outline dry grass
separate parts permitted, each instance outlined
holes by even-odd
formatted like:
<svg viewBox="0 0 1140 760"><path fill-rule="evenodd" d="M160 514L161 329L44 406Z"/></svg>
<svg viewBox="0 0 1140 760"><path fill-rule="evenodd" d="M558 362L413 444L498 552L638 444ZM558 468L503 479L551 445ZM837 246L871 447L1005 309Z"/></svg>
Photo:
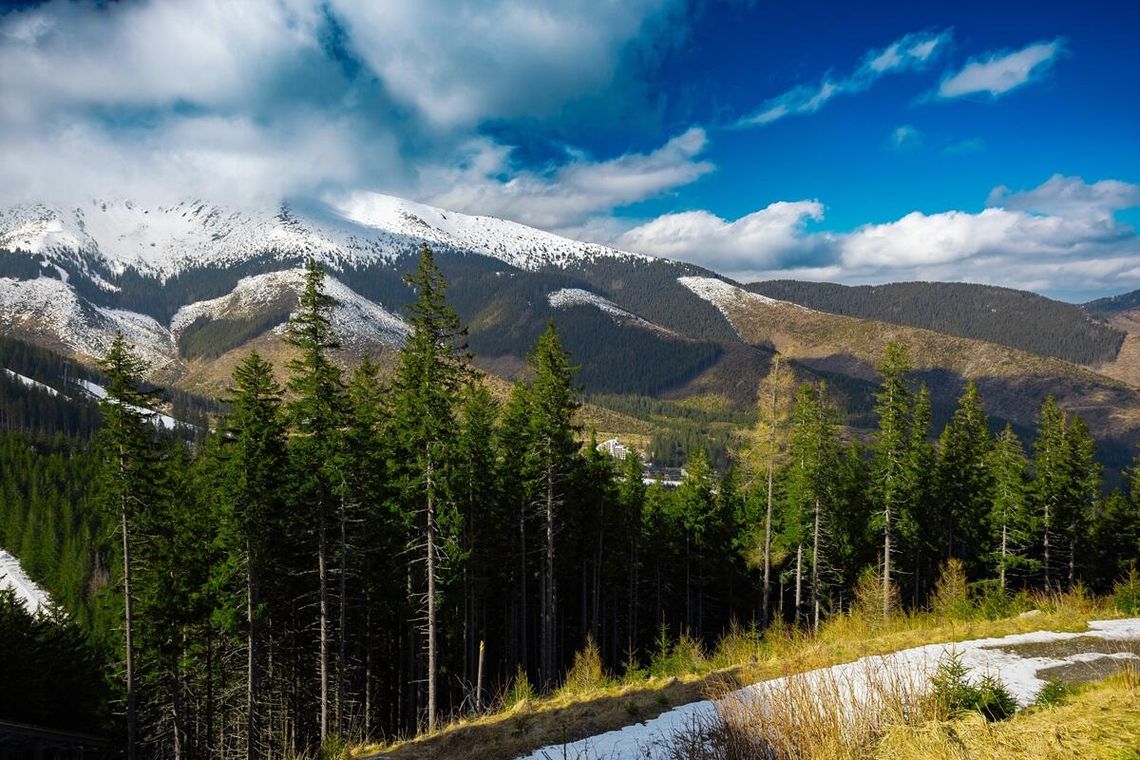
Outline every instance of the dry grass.
<svg viewBox="0 0 1140 760"><path fill-rule="evenodd" d="M961 760L965 758L985 758L995 760L1068 760L1072 758L1097 758L1123 760L1140 758L1140 677L1133 670L1084 687L1059 706L1023 711L1007 722L987 723L976 714L949 721L936 722L916 727L895 727L880 743L873 757L894 760Z"/></svg>
<svg viewBox="0 0 1140 760"><path fill-rule="evenodd" d="M386 757L395 760L471 760L515 757L549 744L573 741L654 717L676 706L712 696L719 697L741 684L757 682L930 643L959 641L1040 630L1085 631L1089 619L1114 617L1120 614L1079 592L1065 595L1041 595L1024 598L1011 617L994 620L981 618L945 619L931 613L900 614L885 618L855 614L837 616L825 624L817 637L790 627L772 627L762 635L754 629L734 625L710 655L686 646L671 648L668 655L678 652L678 659L657 672L669 675L637 677L621 683L605 678L601 687L563 690L549 697L521 700L507 709L484 716L460 718L433 734L388 744L355 748L352 758ZM584 680L596 681L598 671L590 663ZM1018 616L1016 612L1029 606L1041 612L1030 616Z"/></svg>

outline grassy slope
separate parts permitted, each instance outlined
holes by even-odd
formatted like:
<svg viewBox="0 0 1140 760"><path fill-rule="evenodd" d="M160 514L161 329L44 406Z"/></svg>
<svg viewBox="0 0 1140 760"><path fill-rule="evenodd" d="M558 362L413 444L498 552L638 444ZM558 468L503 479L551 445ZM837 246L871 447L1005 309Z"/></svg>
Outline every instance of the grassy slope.
<svg viewBox="0 0 1140 760"><path fill-rule="evenodd" d="M1085 631L1088 620L1113 616L1113 612L1080 597L1040 600L1042 615L962 621L942 619L928 613L895 617L884 623L854 615L838 617L823 627L818 637L791 631L774 631L760 638L743 631L728 635L710 658L683 657L682 672L666 677L639 677L521 703L491 715L460 719L431 735L389 744L355 748L353 758L385 757L394 760L472 760L516 757L548 744L572 741L646 720L678 705L718 695L737 686L930 643L958 641L1039 630Z"/></svg>
<svg viewBox="0 0 1140 760"><path fill-rule="evenodd" d="M931 331L815 311L787 303L761 303L743 297L726 305L729 318L748 342L767 345L807 366L875 381L875 368L890 340L907 343L913 363L920 371L924 369L936 395L940 394L939 379L956 386L956 378L977 380L988 405L999 415L1021 424L1031 424L1046 393L1053 393L1064 407L1079 411L1097 435L1129 440L1140 438L1140 391L1124 382L1059 359L1035 355L1002 346Z"/></svg>
<svg viewBox="0 0 1140 760"><path fill-rule="evenodd" d="M886 760L960 760L964 758L986 758L994 760L1067 760L1071 758L1100 758L1104 760L1140 760L1140 681L1135 672L1127 673L1085 686L1058 706L1025 710L1006 722L988 724L976 713L951 721L928 724L919 728L895 728L880 744L876 757Z"/></svg>

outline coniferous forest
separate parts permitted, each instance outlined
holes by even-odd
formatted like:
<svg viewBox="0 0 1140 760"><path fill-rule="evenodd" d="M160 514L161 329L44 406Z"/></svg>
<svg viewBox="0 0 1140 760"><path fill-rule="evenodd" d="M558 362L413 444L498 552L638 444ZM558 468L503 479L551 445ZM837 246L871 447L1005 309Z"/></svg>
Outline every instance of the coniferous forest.
<svg viewBox="0 0 1140 760"><path fill-rule="evenodd" d="M973 595L999 600L1025 590L1110 589L1136 563L1140 538L1140 467L1124 472L1124 489L1106 492L1094 441L1081 417L1046 400L1031 440L991 426L976 386L968 384L948 425L934 431L928 391L914 382L905 345L891 344L882 359L871 435L853 436L825 383L800 383L779 356L762 382L746 434L692 446L678 488L645 481L641 458L612 459L575 420L582 395L574 362L552 323L533 345L526 372L507 397L494 395L471 365L460 320L448 305L445 282L426 247L409 282L417 295L407 314L412 329L390 374L368 359L342 370L321 268L310 262L305 289L286 331L293 357L283 378L253 352L236 369L220 415L190 441L152 425L153 391L143 380L146 370L120 335L100 365L107 391L93 439L85 417L55 436L15 429L0 438L0 540L62 607L54 623L25 615L10 595L0 596L3 698L35 694L9 707L16 719L112 736L130 758L268 758L431 730L450 718L487 709L509 688L547 692L560 686L575 654L592 641L608 670L636 669L681 635L711 644L732 625L789 625L811 630L870 594L884 613L927 606L941 567L951 558L962 562Z"/></svg>

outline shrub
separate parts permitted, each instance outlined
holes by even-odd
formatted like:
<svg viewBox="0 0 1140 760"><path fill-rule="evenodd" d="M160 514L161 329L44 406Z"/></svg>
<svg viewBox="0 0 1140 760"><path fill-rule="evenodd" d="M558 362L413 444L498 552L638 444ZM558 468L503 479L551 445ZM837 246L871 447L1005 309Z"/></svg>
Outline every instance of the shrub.
<svg viewBox="0 0 1140 760"><path fill-rule="evenodd" d="M1114 606L1121 612L1127 615L1135 615L1140 614L1140 575L1135 567L1132 567L1126 576L1115 584L1112 597Z"/></svg>
<svg viewBox="0 0 1140 760"><path fill-rule="evenodd" d="M559 691L564 694L578 694L587 692L606 686L607 679L603 667L598 647L592 636L588 635L584 647L579 651L575 653L572 665L566 675L563 685Z"/></svg>
<svg viewBox="0 0 1140 760"><path fill-rule="evenodd" d="M510 687L503 699L503 709L509 711L517 706L525 704L536 699L536 692L531 684L524 668L520 665L517 669L514 677L511 682Z"/></svg>
<svg viewBox="0 0 1140 760"><path fill-rule="evenodd" d="M674 644L669 645L667 630L663 627L656 643L656 650L651 661L649 669L651 675L659 677L671 677L700 672L706 668L707 660L701 643L686 633L682 633Z"/></svg>
<svg viewBox="0 0 1140 760"><path fill-rule="evenodd" d="M872 623L879 622L885 622L883 614L884 595L881 570L877 565L865 568L860 574L853 592L854 598L852 606L852 613ZM901 596L897 586L893 582L888 585L887 596L888 608L893 612L901 611Z"/></svg>
<svg viewBox="0 0 1140 760"><path fill-rule="evenodd" d="M979 711L989 722L1004 720L1014 715L1017 708L1016 701L1001 681L989 675L982 676L975 684L967 680L967 670L959 655L954 654L942 662L931 680L933 695L945 713L952 716L971 711Z"/></svg>
<svg viewBox="0 0 1140 760"><path fill-rule="evenodd" d="M1056 706L1063 703L1073 692L1073 688L1061 681L1053 680L1049 680L1038 694L1033 705L1040 707L1049 707Z"/></svg>
<svg viewBox="0 0 1140 760"><path fill-rule="evenodd" d="M964 563L956 558L950 558L942 565L931 602L932 609L938 616L952 620L967 620L973 616L974 609L970 601L968 586Z"/></svg>

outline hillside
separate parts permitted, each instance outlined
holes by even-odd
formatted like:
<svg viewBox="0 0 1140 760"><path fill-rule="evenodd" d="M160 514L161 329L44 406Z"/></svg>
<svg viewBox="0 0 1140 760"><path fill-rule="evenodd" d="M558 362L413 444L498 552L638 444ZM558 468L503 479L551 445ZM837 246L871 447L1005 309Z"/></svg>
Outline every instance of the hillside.
<svg viewBox="0 0 1140 760"><path fill-rule="evenodd" d="M956 336L994 343L1030 353L1060 358L1077 364L1096 365L1113 359L1120 349L1125 333L1103 322L1099 311L1050 299L1031 292L979 284L939 282L913 282L858 286L785 280L750 283L744 287L749 291L831 313L932 330Z"/></svg>
<svg viewBox="0 0 1140 760"><path fill-rule="evenodd" d="M1140 438L1140 398L1122 383L1140 383L1140 343L1123 311L1108 325L1077 307L1018 291L969 285L914 283L867 288L784 282L758 283L743 288L697 266L574 241L500 219L465 215L385 196L369 196L340 208L301 200L270 209L235 209L197 201L166 207L103 201L68 210L33 204L0 210L0 332L92 364L121 330L146 359L157 384L217 398L239 360L253 347L281 368L286 358L282 327L296 305L304 262L313 257L328 270L328 290L341 302L333 321L347 365L366 354L389 366L408 329L402 315L415 294L402 282L422 244L431 245L449 286L447 297L465 323L477 367L508 381L522 371L527 353L548 321L554 321L580 370L576 379L589 393L677 401L731 414L749 410L775 350L793 357L801 379L826 379L844 404L848 426L866 428L881 348L892 339L906 341L934 392L935 422L945 421L967 377L980 380L992 415L1027 430L1047 392L1086 417L1114 463ZM601 430L646 438L645 420L599 425ZM689 425L664 427L673 441L694 440ZM718 453L725 445L719 432L710 444ZM1075 365L1094 363L1096 373Z"/></svg>

